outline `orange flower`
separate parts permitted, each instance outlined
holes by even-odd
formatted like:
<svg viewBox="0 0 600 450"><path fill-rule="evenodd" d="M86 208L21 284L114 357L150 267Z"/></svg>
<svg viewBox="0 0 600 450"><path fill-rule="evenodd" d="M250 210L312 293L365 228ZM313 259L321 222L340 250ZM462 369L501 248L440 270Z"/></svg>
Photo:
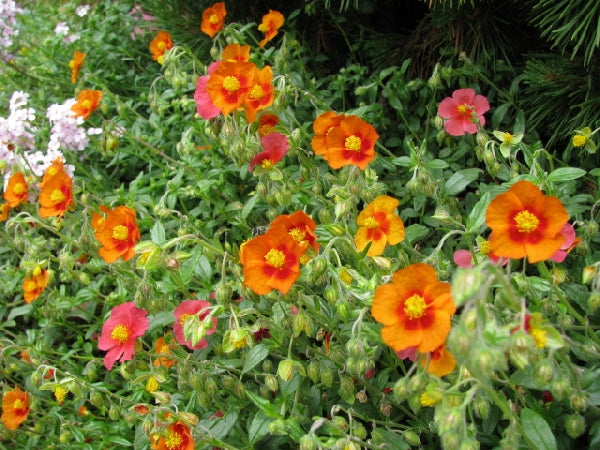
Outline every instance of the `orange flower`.
<svg viewBox="0 0 600 450"><path fill-rule="evenodd" d="M213 105L220 109L223 114L227 115L234 110L240 107L244 102L247 94L254 85L257 70L255 65L250 62L236 62L222 61L211 75L208 80L206 88Z"/></svg>
<svg viewBox="0 0 600 450"><path fill-rule="evenodd" d="M346 165L355 165L364 170L368 164L375 156L374 146L379 136L374 127L357 116L346 116L340 121L339 126L330 128L325 137L325 145L328 152L323 156L334 170Z"/></svg>
<svg viewBox="0 0 600 450"><path fill-rule="evenodd" d="M449 283L438 281L434 268L426 264L420 263L411 265L398 271L393 275L392 283L380 286L376 289L371 311L374 319L383 324L382 339L397 352L414 346L420 353L432 352L445 342L450 330L450 317L454 314L456 307L450 293L450 287Z"/></svg>
<svg viewBox="0 0 600 450"><path fill-rule="evenodd" d="M453 371L456 365L456 361L453 355L447 349L445 344L442 344L432 352L430 354L429 364L427 366L427 372L431 373L439 377L445 376ZM426 365L426 359L423 359L421 364Z"/></svg>
<svg viewBox="0 0 600 450"><path fill-rule="evenodd" d="M486 223L492 230L489 240L492 252L499 257L518 259L527 256L530 263L550 259L561 247L566 237L560 232L569 219L569 215L560 200L553 196L545 196L538 187L529 181L521 180L511 186L508 191L495 197L490 203L486 212Z"/></svg>
<svg viewBox="0 0 600 450"><path fill-rule="evenodd" d="M63 161L61 157L57 157L52 163L45 171L43 175L42 179L40 183L40 188L43 188L44 183L54 176L60 172L64 171L64 165Z"/></svg>
<svg viewBox="0 0 600 450"><path fill-rule="evenodd" d="M315 133L311 143L315 154L320 155L327 155L326 137L330 130L335 127L338 127L340 123L345 116L344 114L338 114L333 111L328 111L318 116L313 123L313 129Z"/></svg>
<svg viewBox="0 0 600 450"><path fill-rule="evenodd" d="M281 226L298 244L305 247L311 246L316 253L318 251L320 244L316 240L316 236L314 232L316 228L316 224L312 218L303 211L300 210L290 215L281 215L274 219L270 226L270 229L276 229Z"/></svg>
<svg viewBox="0 0 600 450"><path fill-rule="evenodd" d="M9 213L10 209L11 209L9 204L8 203L4 203L0 205L0 222L7 220L8 218Z"/></svg>
<svg viewBox="0 0 600 450"><path fill-rule="evenodd" d="M278 29L283 25L284 21L284 17L279 11L269 10L269 13L263 16L262 23L258 26L258 30L265 33L265 38L259 42L259 47L262 48L271 40L278 34Z"/></svg>
<svg viewBox="0 0 600 450"><path fill-rule="evenodd" d="M49 272L39 266L36 266L33 271L30 277L26 277L22 285L24 293L24 298L26 303L30 303L38 298L48 285L50 276Z"/></svg>
<svg viewBox="0 0 600 450"><path fill-rule="evenodd" d="M298 244L283 227L278 227L256 237L244 244L242 260L244 279L244 284L260 295L267 294L275 288L285 295L300 275L300 257L307 248Z"/></svg>
<svg viewBox="0 0 600 450"><path fill-rule="evenodd" d="M171 349L175 347L173 344L166 344L165 337L161 336L155 342L154 348L156 353L162 356L153 361L153 364L155 367L162 366L169 368L176 362L176 360L164 355L172 355Z"/></svg>
<svg viewBox="0 0 600 450"><path fill-rule="evenodd" d="M224 19L226 15L225 2L218 2L213 5L205 10L202 15L202 21L200 27L201 31L202 31L212 38L217 32L223 28L224 23Z"/></svg>
<svg viewBox="0 0 600 450"><path fill-rule="evenodd" d="M98 108L99 105L102 98L102 91L98 90L83 90L78 94L77 98L77 102L70 109L75 113L75 117L80 116L87 120L93 111Z"/></svg>
<svg viewBox="0 0 600 450"><path fill-rule="evenodd" d="M100 209L107 214L105 218L98 214L94 214L92 218L92 225L95 230L95 238L104 246L98 250L100 255L108 264L114 262L120 257L125 261L129 260L135 255L134 246L140 238L140 233L136 222L135 211L125 206L118 206L114 210L110 210L104 207Z"/></svg>
<svg viewBox="0 0 600 450"><path fill-rule="evenodd" d="M157 61L161 66L164 62L164 54L173 47L173 43L171 37L169 33L165 31L159 31L155 37L151 41L149 46L152 55L152 59Z"/></svg>
<svg viewBox="0 0 600 450"><path fill-rule="evenodd" d="M61 218L67 210L74 205L72 190L72 179L67 173L61 170L54 175L44 181L39 197L40 206L39 213L41 217L52 217L56 216Z"/></svg>
<svg viewBox="0 0 600 450"><path fill-rule="evenodd" d="M277 115L265 113L260 116L259 119L258 133L261 138L273 132L275 127L279 123L279 119Z"/></svg>
<svg viewBox="0 0 600 450"><path fill-rule="evenodd" d="M19 205L20 203L27 202L28 194L28 186L24 176L22 172L17 172L12 174L8 181L7 187L4 193L4 198L11 209Z"/></svg>
<svg viewBox="0 0 600 450"><path fill-rule="evenodd" d="M76 51L74 52L73 59L69 62L69 66L71 69L71 82L74 83L76 82L79 72L79 71L83 64L86 54L82 52Z"/></svg>
<svg viewBox="0 0 600 450"><path fill-rule="evenodd" d="M14 389L4 394L2 401L2 414L0 418L8 430L16 430L22 422L26 420L29 412L29 405L28 392L19 390L19 386Z"/></svg>
<svg viewBox="0 0 600 450"><path fill-rule="evenodd" d="M399 201L386 195L381 195L363 209L357 218L357 222L360 227L354 239L358 251L362 252L370 242L371 244L366 256L376 256L382 254L387 244L394 245L404 240L405 234L404 225L400 217L393 212L399 204Z"/></svg>
<svg viewBox="0 0 600 450"><path fill-rule="evenodd" d="M159 450L194 450L195 442L190 433L190 429L180 421L177 421L170 425L162 434L156 442L152 443L152 449Z"/></svg>
<svg viewBox="0 0 600 450"><path fill-rule="evenodd" d="M255 82L249 91L245 99L245 107L247 122L250 123L254 122L258 111L264 110L273 103L274 99L273 93L274 89L272 83L273 73L270 66L266 66L262 69L256 71L256 77Z"/></svg>
<svg viewBox="0 0 600 450"><path fill-rule="evenodd" d="M223 50L221 59L224 61L235 62L248 62L250 58L250 51L251 49L249 45L229 44Z"/></svg>

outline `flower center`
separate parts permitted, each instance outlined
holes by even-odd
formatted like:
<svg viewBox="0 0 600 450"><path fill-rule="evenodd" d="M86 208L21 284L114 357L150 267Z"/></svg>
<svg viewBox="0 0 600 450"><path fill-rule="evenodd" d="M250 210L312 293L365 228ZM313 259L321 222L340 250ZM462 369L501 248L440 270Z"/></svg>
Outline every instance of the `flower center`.
<svg viewBox="0 0 600 450"><path fill-rule="evenodd" d="M365 226L368 228L377 228L379 225L378 221L376 220L374 216L369 216L364 222L364 226Z"/></svg>
<svg viewBox="0 0 600 450"><path fill-rule="evenodd" d="M227 90L230 94L236 91L240 88L240 83L238 79L234 76L226 76L224 79L222 84L223 88Z"/></svg>
<svg viewBox="0 0 600 450"><path fill-rule="evenodd" d="M180 325L182 325L183 326L187 317L192 316L192 314L186 313L185 313L181 315L179 321Z"/></svg>
<svg viewBox="0 0 600 450"><path fill-rule="evenodd" d="M285 261L285 254L281 250L273 249L273 248L263 257L268 265L274 268L279 269L284 265Z"/></svg>
<svg viewBox="0 0 600 450"><path fill-rule="evenodd" d="M157 45L157 48L162 51L164 51L166 48L166 43L164 41L160 41Z"/></svg>
<svg viewBox="0 0 600 450"><path fill-rule="evenodd" d="M55 175L59 172L58 171L55 167L52 166L48 168L46 174L50 177Z"/></svg>
<svg viewBox="0 0 600 450"><path fill-rule="evenodd" d="M17 410L21 410L25 409L25 403L20 399L16 399L13 404L13 409Z"/></svg>
<svg viewBox="0 0 600 450"><path fill-rule="evenodd" d="M119 344L123 344L124 343L128 340L130 335L130 331L128 327L127 326L122 324L118 324L112 331L110 335L111 338Z"/></svg>
<svg viewBox="0 0 600 450"><path fill-rule="evenodd" d="M345 148L348 150L355 151L359 151L361 148L361 138L355 135L350 135L352 136L348 136L345 140Z"/></svg>
<svg viewBox="0 0 600 450"><path fill-rule="evenodd" d="M128 231L129 231L127 227L123 225L118 225L113 228L112 237L115 239L122 241L126 240L128 237Z"/></svg>
<svg viewBox="0 0 600 450"><path fill-rule="evenodd" d="M84 109L89 109L91 106L91 102L88 100L83 100L81 104Z"/></svg>
<svg viewBox="0 0 600 450"><path fill-rule="evenodd" d="M209 18L209 22L214 25L218 23L219 23L219 19L218 15L214 14L212 14Z"/></svg>
<svg viewBox="0 0 600 450"><path fill-rule="evenodd" d="M578 135L580 134L573 136L572 142L575 147L581 147L585 145L587 140L587 137L583 135Z"/></svg>
<svg viewBox="0 0 600 450"><path fill-rule="evenodd" d="M264 97L264 92L261 86L257 84L257 85L254 86L250 93L250 97L257 100L262 99L263 95Z"/></svg>
<svg viewBox="0 0 600 450"><path fill-rule="evenodd" d="M538 328L531 328L530 333L533 338L535 342L535 345L539 348L543 348L546 346L547 340L546 331L542 329Z"/></svg>
<svg viewBox="0 0 600 450"><path fill-rule="evenodd" d="M159 351L159 353L163 353L170 354L170 351L169 346L167 346L166 344L162 346L158 349Z"/></svg>
<svg viewBox="0 0 600 450"><path fill-rule="evenodd" d="M274 165L275 163L270 159L264 159L261 163L261 167L264 169L271 169Z"/></svg>
<svg viewBox="0 0 600 450"><path fill-rule="evenodd" d="M504 143L508 143L508 144L512 143L513 137L512 133L506 132L503 135L503 139Z"/></svg>
<svg viewBox="0 0 600 450"><path fill-rule="evenodd" d="M23 183L17 182L19 183L16 183L13 189L13 193L16 195L21 195L25 193L26 191L25 185Z"/></svg>
<svg viewBox="0 0 600 450"><path fill-rule="evenodd" d="M538 218L533 214L527 210L523 210L518 213L514 218L517 228L519 232L530 233L534 231L538 228L540 222Z"/></svg>
<svg viewBox="0 0 600 450"><path fill-rule="evenodd" d="M183 439L180 434L175 431L171 430L169 430L166 438L165 439L165 446L169 449L171 450L179 448L183 441Z"/></svg>
<svg viewBox="0 0 600 450"><path fill-rule="evenodd" d="M306 231L298 227L297 227L290 230L289 233L294 240L298 242L302 242L305 239L306 235Z"/></svg>
<svg viewBox="0 0 600 450"><path fill-rule="evenodd" d="M274 128L272 125L263 125L259 127L259 134L262 136L264 136L272 132L273 132Z"/></svg>
<svg viewBox="0 0 600 450"><path fill-rule="evenodd" d="M69 63L69 66L72 70L75 66L75 61L73 60L72 59Z"/></svg>
<svg viewBox="0 0 600 450"><path fill-rule="evenodd" d="M482 241L479 246L479 250L482 255L488 255L491 251L491 245L489 241L485 240L486 241Z"/></svg>
<svg viewBox="0 0 600 450"><path fill-rule="evenodd" d="M62 191L58 189L54 189L51 193L50 198L55 204L60 203L65 200L65 196L63 192Z"/></svg>
<svg viewBox="0 0 600 450"><path fill-rule="evenodd" d="M458 113L462 115L463 115L472 110L472 106L467 104L460 104L462 105L458 105L457 110Z"/></svg>
<svg viewBox="0 0 600 450"><path fill-rule="evenodd" d="M404 307L404 311L410 320L419 318L423 316L427 307L425 300L423 297L417 294L415 294L405 300Z"/></svg>
<svg viewBox="0 0 600 450"><path fill-rule="evenodd" d="M30 280L25 284L24 289L26 292L30 292L33 291L37 289L37 284L35 281L31 280Z"/></svg>

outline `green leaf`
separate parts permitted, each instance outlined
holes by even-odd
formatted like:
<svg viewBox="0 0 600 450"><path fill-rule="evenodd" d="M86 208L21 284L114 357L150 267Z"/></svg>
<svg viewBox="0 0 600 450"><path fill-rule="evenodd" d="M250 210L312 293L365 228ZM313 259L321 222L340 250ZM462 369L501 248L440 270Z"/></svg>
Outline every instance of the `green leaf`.
<svg viewBox="0 0 600 450"><path fill-rule="evenodd" d="M280 413L275 409L274 405L270 401L251 391L247 389L246 395L266 416L272 419L281 419L282 417Z"/></svg>
<svg viewBox="0 0 600 450"><path fill-rule="evenodd" d="M412 163L411 159L407 156L402 156L392 160L391 163L395 165L409 167L413 164Z"/></svg>
<svg viewBox="0 0 600 450"><path fill-rule="evenodd" d="M458 194L464 190L470 183L478 179L479 175L483 170L475 168L471 168L469 169L464 169L454 173L446 182L445 187L445 195L450 196L454 196Z"/></svg>
<svg viewBox="0 0 600 450"><path fill-rule="evenodd" d="M500 128L502 121L508 110L509 104L505 104L498 106L495 110L492 116L492 128L496 129Z"/></svg>
<svg viewBox="0 0 600 450"><path fill-rule="evenodd" d="M265 415L262 411L258 411L250 424L248 431L248 437L251 443L256 443L260 439L265 436L269 433L268 427L269 423L273 420Z"/></svg>
<svg viewBox="0 0 600 450"><path fill-rule="evenodd" d="M547 178L549 182L555 182L573 180L582 177L587 173L584 169L573 167L564 167L556 169L549 174Z"/></svg>
<svg viewBox="0 0 600 450"><path fill-rule="evenodd" d="M157 221L151 229L150 232L151 240L156 244L161 244L166 241L166 236L165 229L161 222Z"/></svg>
<svg viewBox="0 0 600 450"><path fill-rule="evenodd" d="M201 255L199 258L195 267L195 272L201 279L206 281L210 280L212 274L212 270L209 259L205 255Z"/></svg>
<svg viewBox="0 0 600 450"><path fill-rule="evenodd" d="M243 367L241 373L242 375L249 371L262 361L269 355L270 351L268 347L262 344L258 344L249 351Z"/></svg>
<svg viewBox="0 0 600 450"><path fill-rule="evenodd" d="M445 161L440 159L436 159L431 161L426 164L429 168L434 169L443 169L449 167L449 164Z"/></svg>
<svg viewBox="0 0 600 450"><path fill-rule="evenodd" d="M485 214L487 210L489 204L491 200L491 196L489 192L486 192L474 206L471 211L466 221L466 232L470 234L479 234L480 228L484 225L485 221Z"/></svg>
<svg viewBox="0 0 600 450"><path fill-rule="evenodd" d="M405 230L405 238L408 243L412 244L428 235L430 231L428 227L418 224L414 224L409 226Z"/></svg>
<svg viewBox="0 0 600 450"><path fill-rule="evenodd" d="M244 220L246 220L248 216L254 207L258 199L258 195L252 195L248 200L244 206L241 213L243 221Z"/></svg>
<svg viewBox="0 0 600 450"><path fill-rule="evenodd" d="M521 412L521 423L530 441L535 445L537 450L556 450L557 447L555 438L549 425L541 416L534 411L528 408L524 408Z"/></svg>
<svg viewBox="0 0 600 450"><path fill-rule="evenodd" d="M32 310L33 306L32 304L28 304L20 306L19 306L12 309L9 314L7 318L8 321L18 316L19 316L27 314Z"/></svg>

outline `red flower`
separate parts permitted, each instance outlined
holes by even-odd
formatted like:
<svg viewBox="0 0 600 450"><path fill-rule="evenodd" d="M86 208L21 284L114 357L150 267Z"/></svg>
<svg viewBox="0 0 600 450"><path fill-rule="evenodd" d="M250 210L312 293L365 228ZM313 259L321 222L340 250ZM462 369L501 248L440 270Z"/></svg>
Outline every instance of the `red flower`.
<svg viewBox="0 0 600 450"><path fill-rule="evenodd" d="M107 370L111 370L117 358L120 362L131 360L135 352L135 339L144 335L149 326L149 321L147 317L147 311L136 307L134 302L127 302L112 308L109 319L103 324L98 346L100 350L108 351L104 359L104 364Z"/></svg>
<svg viewBox="0 0 600 450"><path fill-rule="evenodd" d="M211 313L210 303L204 300L185 300L174 309L173 314L176 320L173 324L173 330L176 340L180 345L184 345L193 350L201 349L208 346L206 339L202 339L194 345L193 345L191 340L186 340L183 331L183 325L187 317L193 315L197 315L200 321L204 321L207 316ZM211 317L212 327L206 330L204 334L208 335L212 334L216 330L217 324L217 317Z"/></svg>
<svg viewBox="0 0 600 450"><path fill-rule="evenodd" d="M265 33L265 38L259 42L259 47L262 48L271 40L278 34L278 29L283 25L284 21L284 17L279 11L269 10L269 13L263 16L261 24L258 27L259 31Z"/></svg>
<svg viewBox="0 0 600 450"><path fill-rule="evenodd" d="M511 186L508 191L495 197L490 203L486 212L486 223L492 230L489 240L493 253L498 256L514 259L528 257L529 262L534 263L549 259L559 250L565 241L565 237L561 231L569 218L568 214L560 200L553 196L545 196L538 187L529 181L521 180Z"/></svg>
<svg viewBox="0 0 600 450"><path fill-rule="evenodd" d="M452 97L445 98L440 104L438 108L438 115L445 119L444 126L445 130L451 135L456 136L460 136L466 133L473 134L477 133L478 125L482 126L486 123L483 114L489 110L490 106L487 98L482 95L477 95L472 88L454 90Z"/></svg>
<svg viewBox="0 0 600 450"><path fill-rule="evenodd" d="M275 126L279 123L279 118L277 115L265 113L260 116L259 119L258 133L261 138L273 132Z"/></svg>
<svg viewBox="0 0 600 450"><path fill-rule="evenodd" d="M578 245L581 241L581 239L576 237L576 234L573 225L568 223L563 226L560 232L564 236L564 241L560 248L552 255L551 259L556 262L563 262L566 257L572 249Z"/></svg>
<svg viewBox="0 0 600 450"><path fill-rule="evenodd" d="M125 261L129 260L135 255L134 246L140 238L140 233L136 222L135 211L125 206L119 206L112 210L101 206L101 210L108 215L106 216L94 213L92 219L92 226L95 230L95 237L104 246L98 250L100 255L108 264L114 262L120 257Z"/></svg>
<svg viewBox="0 0 600 450"><path fill-rule="evenodd" d="M283 158L289 149L289 144L287 137L277 132L272 132L261 139L264 150L255 156L250 163L249 167L249 171L252 171L256 164L260 164L263 168L268 169Z"/></svg>

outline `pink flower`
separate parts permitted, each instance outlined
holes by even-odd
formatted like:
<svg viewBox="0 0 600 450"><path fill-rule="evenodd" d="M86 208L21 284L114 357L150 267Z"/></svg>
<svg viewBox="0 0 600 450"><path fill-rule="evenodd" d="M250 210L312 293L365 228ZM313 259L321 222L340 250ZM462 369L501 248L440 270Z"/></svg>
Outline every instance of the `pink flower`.
<svg viewBox="0 0 600 450"><path fill-rule="evenodd" d="M466 133L473 134L477 133L478 125L482 126L486 123L483 114L489 110L490 106L487 98L482 95L477 95L472 88L454 90L452 97L445 98L440 104L438 108L438 115L445 119L444 126L445 130L451 135L456 136L460 136Z"/></svg>
<svg viewBox="0 0 600 450"><path fill-rule="evenodd" d="M472 256L471 252L467 250L462 249L456 251L453 255L453 260L458 267L465 268L473 268L472 260Z"/></svg>
<svg viewBox="0 0 600 450"><path fill-rule="evenodd" d="M566 257L571 250L582 241L576 237L576 234L573 225L566 223L559 232L564 236L564 241L560 248L551 256L551 259L556 262L563 262Z"/></svg>
<svg viewBox="0 0 600 450"><path fill-rule="evenodd" d="M217 116L221 113L220 109L214 105L207 91L207 84L211 74L215 71L221 61L216 61L209 66L208 71L209 75L199 77L194 95L194 99L197 107L197 113L206 120L209 120Z"/></svg>
<svg viewBox="0 0 600 450"><path fill-rule="evenodd" d="M252 171L255 165L259 164L266 168L270 168L284 157L290 146L286 136L277 132L272 132L262 137L261 141L264 151L256 155L250 163L249 167L249 171Z"/></svg>
<svg viewBox="0 0 600 450"><path fill-rule="evenodd" d="M135 306L134 302L127 302L113 308L111 312L108 320L104 323L100 337L98 346L100 350L108 351L104 359L104 364L107 370L111 370L117 358L120 362L131 360L135 351L134 346L136 338L143 336L149 326L149 321L146 316L148 312Z"/></svg>
<svg viewBox="0 0 600 450"><path fill-rule="evenodd" d="M173 314L176 320L173 324L173 329L176 339L179 344L184 345L193 350L201 349L207 347L208 343L205 339L201 339L194 347L191 340L186 340L184 336L183 327L186 318L191 315L197 315L200 321L204 320L206 316L210 314L210 303L204 300L185 300L175 308ZM217 318L212 316L212 322L213 326L204 333L207 335L211 335L216 330L217 324Z"/></svg>

